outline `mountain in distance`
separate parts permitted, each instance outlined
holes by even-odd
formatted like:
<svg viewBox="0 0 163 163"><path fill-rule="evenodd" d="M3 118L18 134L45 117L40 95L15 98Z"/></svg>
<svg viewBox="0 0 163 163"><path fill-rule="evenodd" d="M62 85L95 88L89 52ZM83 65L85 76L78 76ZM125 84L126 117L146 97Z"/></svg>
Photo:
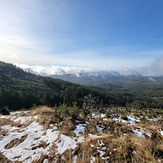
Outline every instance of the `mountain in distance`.
<svg viewBox="0 0 163 163"><path fill-rule="evenodd" d="M31 107L33 104L40 105L45 105L54 106L61 103L66 102L70 104L81 99L90 94L94 96L100 96L104 97L105 95L101 89L100 93L98 88L98 90L94 88L83 86L58 79L56 79L49 77L45 77L38 75L33 74L29 72L25 72L24 70L15 66L11 64L2 62L0 60L0 100L1 98L0 104L0 108L4 107L6 105L11 107L18 108L22 107L27 108Z"/></svg>
<svg viewBox="0 0 163 163"><path fill-rule="evenodd" d="M163 77L151 76L144 76L139 73L135 72L120 71L122 72L114 71L94 70L86 68L67 67L53 66L45 67L41 66L37 66L21 65L17 64L18 67L20 67L25 70L25 71L44 76L49 76L55 78L60 79L74 83L80 84L83 85L91 86L103 88L110 90L111 89L117 89L121 88L123 89L127 89L131 87L136 87L140 86L145 85L149 87L152 85L162 85L163 83Z"/></svg>
<svg viewBox="0 0 163 163"><path fill-rule="evenodd" d="M163 86L162 77L143 77L139 75L131 76L127 76L121 75L117 73L96 73L90 73L81 72L76 75L74 74L65 74L54 76L52 76L57 78L66 77L67 81L69 76L69 81L76 79L81 83L88 82L84 85L80 85L59 79L55 79L51 77L42 76L37 74L37 75L27 72L20 68L11 64L0 62L0 108L7 106L13 110L17 110L23 108L30 108L34 105L43 105L54 106L65 103L71 105L76 102L81 105L84 98L90 94L97 99L102 100L105 106L125 106L137 102L139 103L141 101L143 107L162 107L163 105L162 103L158 103L152 102L162 98L163 96Z"/></svg>

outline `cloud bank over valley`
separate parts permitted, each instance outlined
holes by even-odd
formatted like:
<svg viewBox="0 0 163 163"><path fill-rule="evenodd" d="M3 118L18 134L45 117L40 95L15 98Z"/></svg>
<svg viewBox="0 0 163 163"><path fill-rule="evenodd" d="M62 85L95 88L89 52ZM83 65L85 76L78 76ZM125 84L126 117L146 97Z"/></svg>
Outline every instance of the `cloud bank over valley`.
<svg viewBox="0 0 163 163"><path fill-rule="evenodd" d="M152 76L163 76L163 56L155 60L154 61L151 65L147 66L137 67L124 67L120 68L117 70L104 70L88 68L77 67L63 66L57 66L53 65L49 66L32 66L25 64L20 64L16 63L15 65L18 67L19 67L28 72L30 72L39 75L45 76L60 75L65 75L69 74L74 75L77 77L80 77L81 75L92 76L104 76L110 74L115 75L119 74L120 75L133 75Z"/></svg>

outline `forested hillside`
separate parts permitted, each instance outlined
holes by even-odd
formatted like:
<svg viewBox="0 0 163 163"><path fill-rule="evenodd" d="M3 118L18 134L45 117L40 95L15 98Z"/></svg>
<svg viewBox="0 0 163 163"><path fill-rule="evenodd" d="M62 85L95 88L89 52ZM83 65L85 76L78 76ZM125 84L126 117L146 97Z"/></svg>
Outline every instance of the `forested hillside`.
<svg viewBox="0 0 163 163"><path fill-rule="evenodd" d="M102 99L106 100L103 102L107 103L108 99L112 98L111 97L111 96L107 94L102 90L97 90L94 88L86 87L75 84L69 83L71 82L66 82L59 79L54 79L47 77L43 77L34 75L30 73L25 72L21 69L16 67L11 64L7 64L2 62L0 62L0 106L1 108L6 106L13 110L16 110L22 108L29 108L34 105L44 105L53 106L57 105L61 103L67 103L70 105L76 101L79 105L81 102L85 95L86 96L90 94L95 97Z"/></svg>
<svg viewBox="0 0 163 163"><path fill-rule="evenodd" d="M5 62L0 62L0 108L7 107L11 110L18 110L22 108L29 108L36 105L44 105L53 106L65 103L68 105L72 105L75 101L79 107L83 104L84 97L91 94L92 103L100 103L104 106L129 106L139 108L147 107L151 107L155 108L156 107L163 108L163 103L160 97L162 96L162 88L159 84L154 87L146 87L140 84L139 89L133 85L128 85L128 87L121 88L117 88L109 90L95 87L82 86L77 84L75 84L58 79L54 79L49 77L43 77L35 75L28 73L17 67L11 64L3 63Z"/></svg>

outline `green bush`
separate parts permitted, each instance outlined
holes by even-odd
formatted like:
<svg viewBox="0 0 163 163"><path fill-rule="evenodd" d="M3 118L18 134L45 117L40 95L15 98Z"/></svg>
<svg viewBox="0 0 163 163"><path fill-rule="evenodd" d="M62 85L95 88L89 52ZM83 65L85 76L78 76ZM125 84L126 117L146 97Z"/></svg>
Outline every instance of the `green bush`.
<svg viewBox="0 0 163 163"><path fill-rule="evenodd" d="M105 116L106 118L110 118L110 117L112 113L108 110L107 109Z"/></svg>
<svg viewBox="0 0 163 163"><path fill-rule="evenodd" d="M146 123L147 122L147 118L144 116L140 118L140 119L142 123Z"/></svg>
<svg viewBox="0 0 163 163"><path fill-rule="evenodd" d="M156 113L152 112L154 113L150 113L148 116L148 118L153 119L151 118L156 118L157 117Z"/></svg>
<svg viewBox="0 0 163 163"><path fill-rule="evenodd" d="M67 106L67 104L61 104L58 108L57 110L59 114L61 114L65 116L76 117L77 118L80 114L80 110L76 103L73 103L73 106Z"/></svg>
<svg viewBox="0 0 163 163"><path fill-rule="evenodd" d="M126 120L128 120L126 113L122 113L121 115L121 119Z"/></svg>

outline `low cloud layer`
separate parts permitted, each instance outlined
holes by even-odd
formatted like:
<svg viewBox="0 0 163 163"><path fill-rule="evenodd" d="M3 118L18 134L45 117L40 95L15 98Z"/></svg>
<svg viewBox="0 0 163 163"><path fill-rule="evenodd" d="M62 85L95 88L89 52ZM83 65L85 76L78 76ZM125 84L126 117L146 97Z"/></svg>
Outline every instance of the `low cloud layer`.
<svg viewBox="0 0 163 163"><path fill-rule="evenodd" d="M53 66L55 65L49 66L32 66L21 64L17 64L15 65L25 70L26 71L40 75L46 76L55 75L59 75L72 74L78 76L82 73L82 74L93 75L98 76L96 75L104 74L113 73L113 71L103 70L103 71L96 69L85 68L75 67L71 67ZM154 61L150 66L146 67L140 67L134 68L128 67L124 67L116 71L116 72L121 74L122 75L133 75L152 76L163 76L163 56Z"/></svg>
<svg viewBox="0 0 163 163"><path fill-rule="evenodd" d="M143 66L145 67L140 67L136 68L126 67L119 71L121 72L121 73L126 75L135 74L135 75L138 74L145 76L163 76L163 56L160 57L153 62L150 66L147 67Z"/></svg>

